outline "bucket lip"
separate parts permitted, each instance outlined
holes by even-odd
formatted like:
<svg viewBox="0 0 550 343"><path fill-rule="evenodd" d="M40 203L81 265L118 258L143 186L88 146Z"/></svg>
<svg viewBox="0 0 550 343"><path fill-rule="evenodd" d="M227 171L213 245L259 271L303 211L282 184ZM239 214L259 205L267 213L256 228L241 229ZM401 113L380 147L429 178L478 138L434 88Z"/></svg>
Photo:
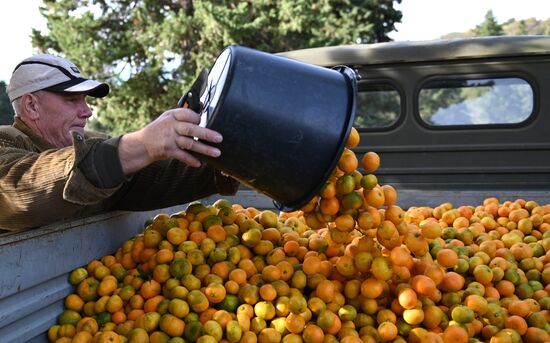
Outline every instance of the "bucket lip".
<svg viewBox="0 0 550 343"><path fill-rule="evenodd" d="M346 127L345 133L342 137L334 158L325 172L322 179L317 186L302 199L291 204L284 204L274 200L273 201L274 206L280 211L289 212L297 210L306 205L311 199L317 195L334 170L343 151L347 142L347 139L351 131L354 121L356 113L357 91L357 81L356 74L351 67L340 65L329 68L340 72L344 77L349 90L350 88L352 93L349 93L351 112L347 119L348 121Z"/></svg>
<svg viewBox="0 0 550 343"><path fill-rule="evenodd" d="M213 64L221 57L226 50L230 50L230 54L228 60L228 69L224 84L222 89L218 100L215 107L208 117L205 123L205 128L210 128L212 124L215 120L224 104L228 93L234 78L235 71L235 67L236 59L239 58L239 51L246 50L265 53L242 45L232 44L225 47L219 54Z"/></svg>
<svg viewBox="0 0 550 343"><path fill-rule="evenodd" d="M219 97L211 113L207 112L206 108L204 109L205 113L201 113L201 116L207 116L203 127L210 128L212 124L217 116L224 102L229 88L232 82L234 71L234 57L236 48L237 49L241 47L238 45L229 45L224 48L219 54L214 62L212 67L224 53L229 50L229 55L228 59L227 72L223 86L223 89L219 90Z"/></svg>

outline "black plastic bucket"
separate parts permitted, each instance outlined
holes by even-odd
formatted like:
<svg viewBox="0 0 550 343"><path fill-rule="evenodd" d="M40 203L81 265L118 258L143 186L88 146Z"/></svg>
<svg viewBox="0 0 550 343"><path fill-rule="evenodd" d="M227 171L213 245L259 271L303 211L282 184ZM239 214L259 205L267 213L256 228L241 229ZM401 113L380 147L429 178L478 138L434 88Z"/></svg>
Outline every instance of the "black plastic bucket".
<svg viewBox="0 0 550 343"><path fill-rule="evenodd" d="M201 98L203 109L201 116L202 125L220 132L224 138L222 143L215 145L223 152L219 158L202 157L211 165L237 179L242 183L272 198L276 207L281 210L288 211L299 209L317 194L334 169L343 150L354 120L357 89L355 74L350 68L340 67L329 69L240 46L229 46L223 50L208 74L208 82Z"/></svg>

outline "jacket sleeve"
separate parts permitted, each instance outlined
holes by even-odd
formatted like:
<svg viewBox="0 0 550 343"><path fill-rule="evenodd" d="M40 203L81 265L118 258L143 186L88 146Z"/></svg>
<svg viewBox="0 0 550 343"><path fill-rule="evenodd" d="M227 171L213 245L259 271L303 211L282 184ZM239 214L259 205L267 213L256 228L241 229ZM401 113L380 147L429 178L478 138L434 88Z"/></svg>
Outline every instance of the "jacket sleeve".
<svg viewBox="0 0 550 343"><path fill-rule="evenodd" d="M215 194L232 195L236 193L240 183L234 179L207 165L197 168L190 167L176 160L157 161L131 176L129 181L124 183L114 196L106 201L106 208L114 210L152 210L186 203Z"/></svg>
<svg viewBox="0 0 550 343"><path fill-rule="evenodd" d="M105 200L105 208L111 210L152 210L185 203L215 194L230 195L235 194L240 183L229 176L225 176L219 171L207 165L197 168L190 167L180 161L172 160L158 161L128 177L123 176L117 152L115 157L108 158L108 151L118 152L119 137L106 140L94 146L85 162L80 165L88 179L101 187L112 185L115 180L125 181L120 189L109 199ZM89 163L94 161L94 168L98 174L96 178L89 171L92 167Z"/></svg>
<svg viewBox="0 0 550 343"><path fill-rule="evenodd" d="M101 206L101 201L112 195L120 186L112 188L99 188L90 183L81 171L75 167L87 154L93 145L101 141L96 139L86 140L77 133L73 133L73 146L60 149L47 150L40 153L32 151L21 138L0 133L0 228L11 231L41 226L57 221L84 215L93 210L97 211Z"/></svg>

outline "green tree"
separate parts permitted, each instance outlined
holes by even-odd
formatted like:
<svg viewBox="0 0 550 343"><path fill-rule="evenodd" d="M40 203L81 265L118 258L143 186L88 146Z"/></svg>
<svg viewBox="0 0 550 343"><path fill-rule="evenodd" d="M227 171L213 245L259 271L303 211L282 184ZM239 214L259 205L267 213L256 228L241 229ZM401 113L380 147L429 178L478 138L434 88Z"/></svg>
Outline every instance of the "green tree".
<svg viewBox="0 0 550 343"><path fill-rule="evenodd" d="M494 16L492 10L490 10L486 13L484 22L483 22L475 27L474 32L476 36L494 36L505 35L503 30L502 25L499 25Z"/></svg>
<svg viewBox="0 0 550 343"><path fill-rule="evenodd" d="M4 81L0 81L0 125L10 125L13 123L13 119L14 113L7 94L6 91L7 86Z"/></svg>
<svg viewBox="0 0 550 343"><path fill-rule="evenodd" d="M526 24L525 20L520 20L518 26L518 34L521 35L527 35L528 33L527 25Z"/></svg>
<svg viewBox="0 0 550 343"><path fill-rule="evenodd" d="M202 68L209 68L225 45L237 44L269 52L280 52L294 49L343 44L389 41L388 33L394 30L394 23L401 21L401 13L392 6L402 0L280 0L234 1L222 0L143 0L139 1L119 0L45 0L40 12L47 20L48 33L33 31L33 45L42 51L64 55L79 65L85 74L108 82L115 90L109 97L95 102L97 113L94 128L116 133L134 129L143 125L166 109L175 105L182 93L192 82Z"/></svg>

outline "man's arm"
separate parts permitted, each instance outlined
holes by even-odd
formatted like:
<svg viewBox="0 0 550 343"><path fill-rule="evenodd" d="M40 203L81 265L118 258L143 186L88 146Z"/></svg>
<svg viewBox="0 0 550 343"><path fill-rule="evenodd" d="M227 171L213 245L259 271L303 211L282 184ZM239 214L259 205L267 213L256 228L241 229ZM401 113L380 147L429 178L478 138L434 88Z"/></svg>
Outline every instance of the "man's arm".
<svg viewBox="0 0 550 343"><path fill-rule="evenodd" d="M154 121L139 131L123 135L118 141L110 140L104 143L118 143L118 149L121 173L127 176L131 174L131 179L111 198L106 201L110 209L130 209L145 210L175 205L191 201L217 193L225 195L232 195L237 191L239 182L206 165L201 165L200 161L189 152L194 152L214 157L219 156L219 150L194 139L199 136L203 141L216 142L221 142L221 135L214 131L198 126L200 118L196 113L186 109L168 110ZM115 164L111 163L112 174L116 174Z"/></svg>

